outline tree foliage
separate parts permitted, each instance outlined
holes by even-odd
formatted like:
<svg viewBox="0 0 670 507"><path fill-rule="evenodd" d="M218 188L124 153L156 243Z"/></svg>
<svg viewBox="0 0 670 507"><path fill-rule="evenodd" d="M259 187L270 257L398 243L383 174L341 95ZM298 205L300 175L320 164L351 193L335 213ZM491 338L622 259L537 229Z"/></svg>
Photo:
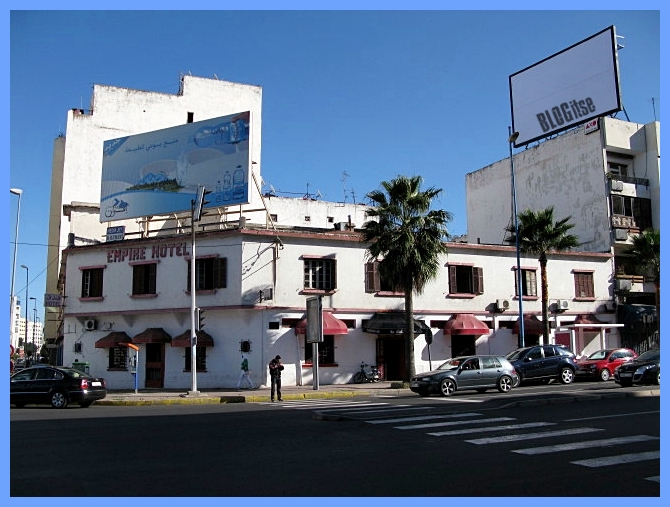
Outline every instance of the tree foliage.
<svg viewBox="0 0 670 507"><path fill-rule="evenodd" d="M402 175L390 181L383 181L381 185L382 189L371 191L367 195L373 206L366 211L366 216L372 219L365 223L363 229L363 241L367 243L367 252L369 260L379 261L379 275L393 286L403 289L405 300L405 381L415 374L414 361L414 338L413 293L421 294L427 283L439 274L441 266L439 260L441 254L446 253L447 249L445 242L449 236L447 225L452 219L452 214L443 210L431 210L432 201L441 193L441 189L431 187L425 190L421 189L422 180L420 176L407 177Z"/></svg>

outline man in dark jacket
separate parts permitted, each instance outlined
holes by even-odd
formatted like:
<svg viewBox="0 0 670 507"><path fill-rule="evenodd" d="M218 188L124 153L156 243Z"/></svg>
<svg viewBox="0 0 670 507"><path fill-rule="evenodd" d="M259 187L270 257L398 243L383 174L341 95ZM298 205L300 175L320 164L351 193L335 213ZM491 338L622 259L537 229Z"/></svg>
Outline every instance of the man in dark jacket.
<svg viewBox="0 0 670 507"><path fill-rule="evenodd" d="M275 389L277 394L277 399L283 402L281 394L281 371L285 368L281 362L281 358L278 354L274 359L270 361L269 365L269 369L271 381L271 401L275 401Z"/></svg>

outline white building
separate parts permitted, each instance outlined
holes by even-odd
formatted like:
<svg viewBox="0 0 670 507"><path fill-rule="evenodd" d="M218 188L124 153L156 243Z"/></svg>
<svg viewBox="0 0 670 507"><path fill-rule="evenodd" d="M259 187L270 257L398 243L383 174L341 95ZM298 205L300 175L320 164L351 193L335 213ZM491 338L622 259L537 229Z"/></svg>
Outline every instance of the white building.
<svg viewBox="0 0 670 507"><path fill-rule="evenodd" d="M255 385L268 383L266 363L278 353L286 366L283 383L290 385L312 383L311 344L305 343L304 322L307 297L321 296L325 312L325 342L319 346L321 384L348 383L361 361L380 365L387 379L402 379L405 365L402 337L404 297L375 285L375 265L366 263L366 250L358 232L315 217L328 216L337 205L333 203L271 197L268 204L269 211L283 210L288 216L314 217L319 226L283 226L280 211L275 228L253 221L253 213L233 226L212 220L196 238L197 306L204 309L204 334L199 334L198 386L204 388L235 387L242 351L248 351L252 379ZM127 363L128 348L123 343L139 345L139 387L187 388L191 385L189 268L191 259L190 228L186 224L183 233L72 247L66 250L63 364L87 362L91 372L106 377L110 388L130 388L135 384ZM441 274L415 300L415 360L418 373L450 357L467 353L503 354L517 347L518 326L514 298L516 255L513 247L450 243ZM586 315L596 314L599 324L613 323L614 314L606 306L611 299L612 256L608 253L580 253L551 254L548 266L552 293L567 303L552 315L552 330L582 322ZM540 268L536 259L523 257L522 266L530 282L525 300L526 344L539 343L541 333L536 316L541 312L537 283ZM570 345L582 352L619 344L616 330L598 327L573 335ZM593 292L585 296L574 292L579 277L587 277ZM364 206L348 205L347 215L362 221ZM434 339L429 349L425 338L428 330Z"/></svg>
<svg viewBox="0 0 670 507"><path fill-rule="evenodd" d="M54 327L46 330L53 361L60 364L84 363L92 373L106 377L110 388L133 388L128 343L139 346L138 383L140 387L189 388L192 384L190 353L191 296L189 272L192 253L190 212L107 223L99 223L103 140L248 110L252 111L252 157L256 189L248 205L212 209L196 225L196 305L204 310L205 327L198 337L197 370L198 388L233 387L237 381L242 351L248 353L253 383L267 384L267 362L278 353L284 359L284 384L312 383L311 344L304 343L306 299L321 295L325 312L325 342L319 345L320 383L347 383L363 361L380 365L387 380L403 379L405 366L402 333L403 295L384 290L373 262L369 265L359 231L366 220L365 206L262 195L260 173L261 89L255 86L184 76L178 96L95 85L91 111L69 111L67 137L55 142L49 245L49 258L61 258L61 263L48 271L47 292L64 296ZM510 246L449 243L441 274L414 300L416 371L425 371L454 355L476 352L502 354L516 347L519 324L515 288L516 251ZM551 296L561 303L553 305L551 340L566 340L578 354L620 343L612 308L614 267L610 250L552 254L548 265ZM523 256L525 344L539 343L538 261ZM125 225L124 240L105 242L107 225Z"/></svg>
<svg viewBox="0 0 670 507"><path fill-rule="evenodd" d="M71 211L88 203L99 203L101 194L102 157L103 141L249 110L253 118L251 138L255 174L260 175L261 135L261 110L262 88L257 86L185 75L180 77L177 95L94 84L90 108L86 110L75 108L67 112L66 136L57 137L54 143L50 207L46 290L47 294L58 294L59 276L65 271L59 262L62 250L67 247L71 238L81 242L103 239L107 227L116 223L100 223L96 215L87 212L88 221L78 220L78 230L73 229ZM46 338L51 342L63 334L60 325L61 315L50 313L54 308L46 308ZM144 224L137 222L134 230L141 230Z"/></svg>
<svg viewBox="0 0 670 507"><path fill-rule="evenodd" d="M519 212L528 209L536 211L553 205L555 220L570 216L575 227L570 232L579 237L581 250L595 252L612 252L615 256L616 271L615 292L618 303L639 303L654 304L654 285L625 260L624 251L631 246L631 237L649 227L660 231L660 124L655 122L644 125L611 118L600 119L524 149L513 155L514 161L517 207ZM511 163L509 157L466 175L468 241L487 244L503 244L506 227L512 224ZM509 188L510 192L501 192L500 188Z"/></svg>

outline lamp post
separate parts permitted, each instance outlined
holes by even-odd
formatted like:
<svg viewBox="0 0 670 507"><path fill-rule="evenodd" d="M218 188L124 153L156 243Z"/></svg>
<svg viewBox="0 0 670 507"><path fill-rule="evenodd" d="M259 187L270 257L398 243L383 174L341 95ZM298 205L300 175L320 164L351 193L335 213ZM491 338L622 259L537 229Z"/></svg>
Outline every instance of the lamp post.
<svg viewBox="0 0 670 507"><path fill-rule="evenodd" d="M33 336L34 342L36 342L39 346L39 342L41 342L41 329L37 327L37 322L39 321L41 325L41 319L35 315L33 327L34 332ZM34 339L36 335L40 339L38 340Z"/></svg>
<svg viewBox="0 0 670 507"><path fill-rule="evenodd" d="M14 285L16 262L18 239L19 226L20 206L22 192L22 189L16 188L10 188L10 193L18 196L16 223L16 228L13 253L13 260L11 278L10 301L10 340L14 342L14 333L15 323L14 319L15 315L15 306Z"/></svg>
<svg viewBox="0 0 670 507"><path fill-rule="evenodd" d="M519 310L519 323L520 321L518 344L519 347L524 347L525 340L525 336L523 308L523 299L522 276L520 261L519 234L517 206L514 161L512 148L514 143L518 137L518 132L511 133L511 127L508 127L509 136L508 140L510 156L511 176L511 181L512 201L515 235L516 259L517 264L516 275Z"/></svg>
<svg viewBox="0 0 670 507"><path fill-rule="evenodd" d="M35 358L37 357L37 352L35 340L35 336L36 314L36 297L32 297L29 299L34 301L33 316L32 338L33 347L32 347Z"/></svg>
<svg viewBox="0 0 670 507"><path fill-rule="evenodd" d="M28 305L29 299L28 295L29 273L29 268L25 265L21 265L21 268L26 268L26 295L25 302L26 300L25 307L26 307L25 312L25 316L24 339L24 347L26 347L28 342L27 338L28 326Z"/></svg>

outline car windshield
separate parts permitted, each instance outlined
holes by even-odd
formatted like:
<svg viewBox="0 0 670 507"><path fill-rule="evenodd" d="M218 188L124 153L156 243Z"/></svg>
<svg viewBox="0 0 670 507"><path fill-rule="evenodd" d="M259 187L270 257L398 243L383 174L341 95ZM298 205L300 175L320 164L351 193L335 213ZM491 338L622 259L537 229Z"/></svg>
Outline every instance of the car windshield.
<svg viewBox="0 0 670 507"><path fill-rule="evenodd" d="M649 350L639 355L640 356L636 359L639 361L651 361L658 360L660 356L660 352L661 351L653 349L655 350Z"/></svg>
<svg viewBox="0 0 670 507"><path fill-rule="evenodd" d="M437 370L449 370L456 369L462 364L463 360L463 358L453 358L440 365Z"/></svg>
<svg viewBox="0 0 670 507"><path fill-rule="evenodd" d="M588 359L595 360L605 359L610 351L608 350L600 350L595 352L588 356Z"/></svg>
<svg viewBox="0 0 670 507"><path fill-rule="evenodd" d="M524 353L526 349L517 349L507 354L506 357L509 361L513 361L517 359Z"/></svg>

